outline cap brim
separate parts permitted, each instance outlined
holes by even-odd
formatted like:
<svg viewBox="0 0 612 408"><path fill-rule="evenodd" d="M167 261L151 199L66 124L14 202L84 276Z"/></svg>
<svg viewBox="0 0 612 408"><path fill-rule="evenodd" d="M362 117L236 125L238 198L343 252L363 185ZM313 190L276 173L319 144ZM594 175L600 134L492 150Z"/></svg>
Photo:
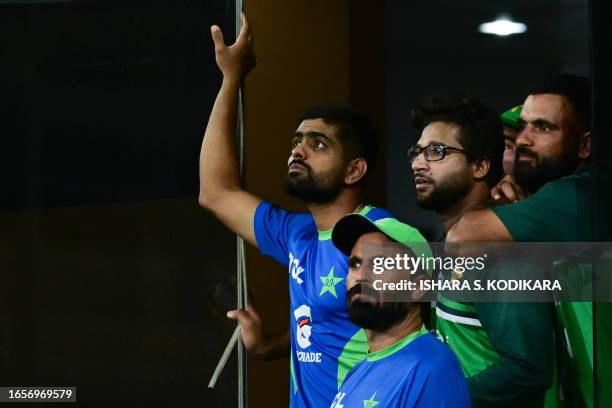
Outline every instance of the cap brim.
<svg viewBox="0 0 612 408"><path fill-rule="evenodd" d="M336 248L341 251L344 255L349 256L353 247L357 241L363 234L371 232L380 232L384 234L376 225L365 216L356 213L345 216L338 221L334 227L332 233L332 241Z"/></svg>

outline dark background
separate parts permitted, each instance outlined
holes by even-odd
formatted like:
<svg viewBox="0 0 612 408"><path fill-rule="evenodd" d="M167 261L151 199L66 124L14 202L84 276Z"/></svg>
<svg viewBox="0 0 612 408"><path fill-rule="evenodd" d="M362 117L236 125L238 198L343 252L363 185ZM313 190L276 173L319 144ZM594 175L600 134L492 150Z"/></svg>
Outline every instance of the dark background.
<svg viewBox="0 0 612 408"><path fill-rule="evenodd" d="M81 406L235 406L237 400L236 359L230 360L214 391L205 388L235 325L224 317L226 311L236 306L235 237L197 205L198 176L197 163L202 133L220 82L209 33L210 24L220 24L228 36L234 35L234 1L103 1L0 4L0 110L2 114L0 161L0 278L0 386L77 386L77 398Z"/></svg>

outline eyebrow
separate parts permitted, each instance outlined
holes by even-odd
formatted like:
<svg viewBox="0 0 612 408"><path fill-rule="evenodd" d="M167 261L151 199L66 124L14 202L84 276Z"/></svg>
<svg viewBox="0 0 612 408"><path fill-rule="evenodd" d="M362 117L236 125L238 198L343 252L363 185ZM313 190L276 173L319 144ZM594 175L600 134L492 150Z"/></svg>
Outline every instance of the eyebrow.
<svg viewBox="0 0 612 408"><path fill-rule="evenodd" d="M537 119L530 121L532 123L537 126L545 125L554 129L559 129L559 126L545 119L541 118L537 118ZM520 126L524 126L529 122L522 118L518 118L517 122Z"/></svg>
<svg viewBox="0 0 612 408"><path fill-rule="evenodd" d="M536 119L531 122L536 125L545 125L558 130L559 126L547 120L540 118Z"/></svg>
<svg viewBox="0 0 612 408"><path fill-rule="evenodd" d="M350 257L349 257L348 261L349 267L354 266L355 263L358 263L362 261L363 260L359 257L354 255Z"/></svg>
<svg viewBox="0 0 612 408"><path fill-rule="evenodd" d="M446 145L446 143L441 142L434 140L430 140L428 143L422 146L421 145L421 144L417 142L416 145L416 146L421 147L423 147L431 145ZM450 146L448 147L453 147L451 146Z"/></svg>
<svg viewBox="0 0 612 408"><path fill-rule="evenodd" d="M319 132L312 131L304 132L299 132L299 131L295 133L294 138L297 137L301 138L306 137L320 138L323 139L327 140L333 143L332 139L327 136L326 134Z"/></svg>

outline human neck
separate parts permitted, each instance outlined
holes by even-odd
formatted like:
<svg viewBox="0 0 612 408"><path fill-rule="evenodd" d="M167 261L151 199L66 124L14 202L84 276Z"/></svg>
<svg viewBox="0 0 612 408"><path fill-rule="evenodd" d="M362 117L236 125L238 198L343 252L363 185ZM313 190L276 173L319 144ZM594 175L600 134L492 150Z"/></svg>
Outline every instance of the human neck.
<svg viewBox="0 0 612 408"><path fill-rule="evenodd" d="M589 163L587 160L580 160L580 161L573 174L577 174L582 172L588 169Z"/></svg>
<svg viewBox="0 0 612 408"><path fill-rule="evenodd" d="M446 232L448 232L453 225L459 220L464 213L475 206L480 204L487 200L489 196L489 190L487 185L485 182L476 184L472 190L462 198L450 207L439 213L442 223Z"/></svg>
<svg viewBox="0 0 612 408"><path fill-rule="evenodd" d="M371 353L379 351L389 347L397 343L407 336L417 331L421 328L422 324L420 313L420 308L413 306L411 312L400 322L383 332L378 332L368 329L365 330L368 341L369 351Z"/></svg>
<svg viewBox="0 0 612 408"><path fill-rule="evenodd" d="M363 196L360 192L342 190L334 200L328 203L321 204L309 203L306 204L315 221L316 226L318 231L325 231L333 228L338 220L347 214L358 211L362 208L365 202Z"/></svg>

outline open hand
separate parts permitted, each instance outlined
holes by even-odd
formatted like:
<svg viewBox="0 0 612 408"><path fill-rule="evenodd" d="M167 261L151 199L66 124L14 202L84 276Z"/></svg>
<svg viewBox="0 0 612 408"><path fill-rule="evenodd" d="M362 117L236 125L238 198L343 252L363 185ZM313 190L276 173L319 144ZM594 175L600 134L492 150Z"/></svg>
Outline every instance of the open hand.
<svg viewBox="0 0 612 408"><path fill-rule="evenodd" d="M218 26L214 25L211 28L212 39L214 43L216 62L223 74L225 80L239 82L256 66L256 57L254 51L254 40L253 35L250 30L249 24L243 12L241 16L243 24L240 33L235 43L229 46L225 44L221 30Z"/></svg>

